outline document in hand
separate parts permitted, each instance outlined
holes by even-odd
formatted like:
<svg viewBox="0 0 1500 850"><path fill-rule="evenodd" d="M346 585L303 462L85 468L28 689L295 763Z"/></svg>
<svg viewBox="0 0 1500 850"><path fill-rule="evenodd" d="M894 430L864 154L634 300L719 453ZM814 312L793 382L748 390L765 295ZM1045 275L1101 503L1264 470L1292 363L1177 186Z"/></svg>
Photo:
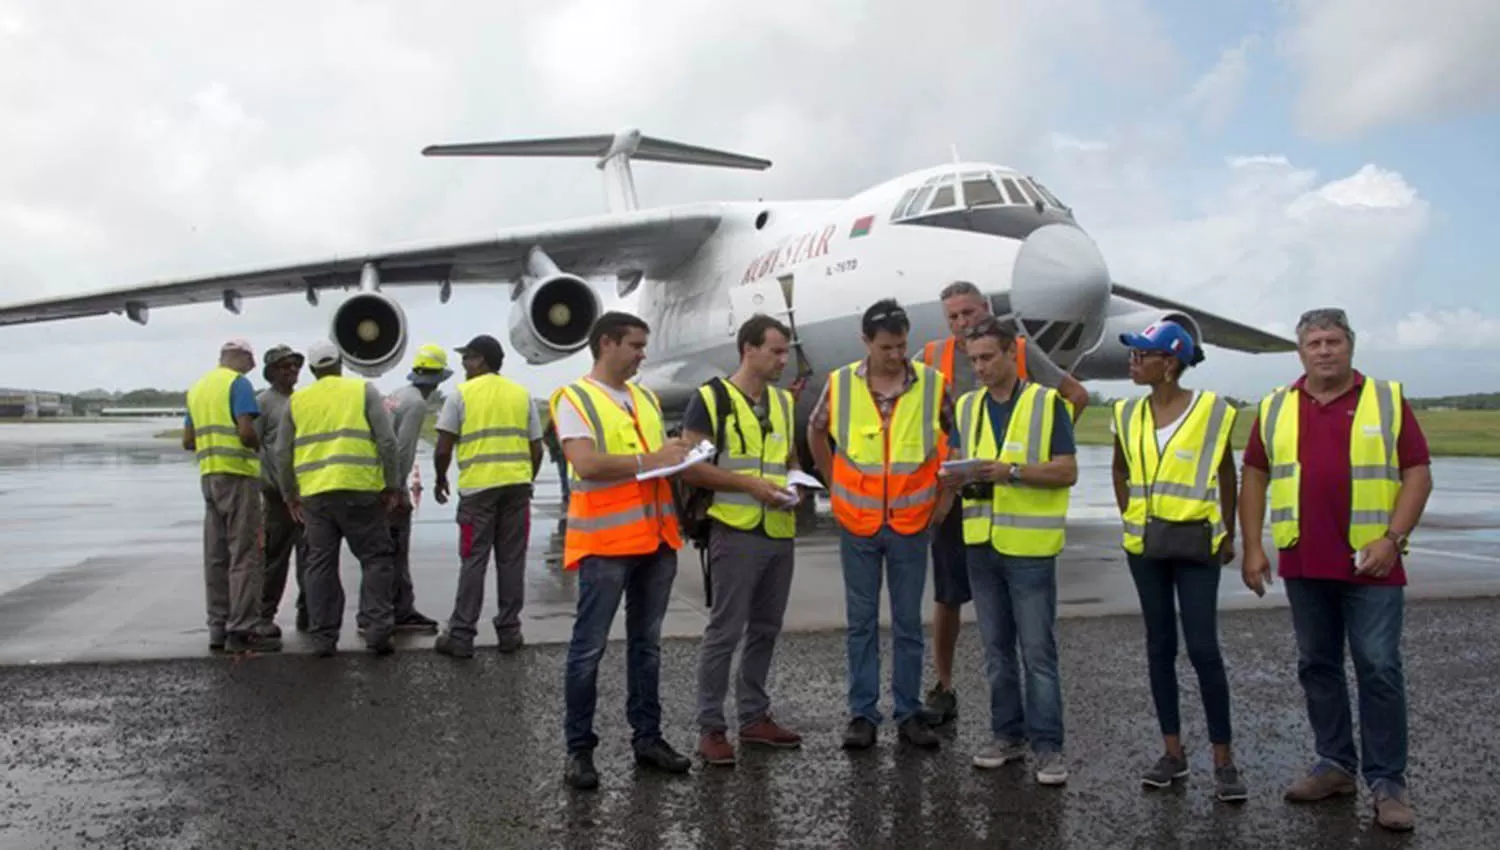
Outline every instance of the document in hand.
<svg viewBox="0 0 1500 850"><path fill-rule="evenodd" d="M816 478L801 470L793 470L789 473L787 482L788 487L799 486L815 489L823 489L823 486Z"/></svg>
<svg viewBox="0 0 1500 850"><path fill-rule="evenodd" d="M714 447L711 442L704 440L690 450L684 461L676 465L642 472L637 475L637 480L640 481L669 476L695 464L711 458L714 452Z"/></svg>
<svg viewBox="0 0 1500 850"><path fill-rule="evenodd" d="M984 466L991 462L983 459L969 459L965 460L948 461L941 464L942 471L954 476L962 478L972 478L979 475Z"/></svg>

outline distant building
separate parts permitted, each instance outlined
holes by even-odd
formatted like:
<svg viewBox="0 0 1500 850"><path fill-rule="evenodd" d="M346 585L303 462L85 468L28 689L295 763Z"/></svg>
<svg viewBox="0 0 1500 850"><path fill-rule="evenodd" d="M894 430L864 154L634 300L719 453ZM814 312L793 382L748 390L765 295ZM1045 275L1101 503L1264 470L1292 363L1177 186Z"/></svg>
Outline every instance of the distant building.
<svg viewBox="0 0 1500 850"><path fill-rule="evenodd" d="M0 419L26 419L49 418L72 414L71 408L64 405L60 394L26 389L0 389Z"/></svg>
<svg viewBox="0 0 1500 850"><path fill-rule="evenodd" d="M100 407L97 414L102 417L125 418L181 418L187 415L187 407L155 407L133 406Z"/></svg>

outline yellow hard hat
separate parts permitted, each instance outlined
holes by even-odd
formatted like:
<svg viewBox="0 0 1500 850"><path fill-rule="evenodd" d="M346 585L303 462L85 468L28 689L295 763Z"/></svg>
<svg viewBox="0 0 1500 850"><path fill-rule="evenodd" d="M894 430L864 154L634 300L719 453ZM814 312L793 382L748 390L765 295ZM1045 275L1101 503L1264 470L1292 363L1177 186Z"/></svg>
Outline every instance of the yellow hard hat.
<svg viewBox="0 0 1500 850"><path fill-rule="evenodd" d="M447 353L441 346L433 344L427 344L422 346L417 350L411 368L414 369L447 370Z"/></svg>

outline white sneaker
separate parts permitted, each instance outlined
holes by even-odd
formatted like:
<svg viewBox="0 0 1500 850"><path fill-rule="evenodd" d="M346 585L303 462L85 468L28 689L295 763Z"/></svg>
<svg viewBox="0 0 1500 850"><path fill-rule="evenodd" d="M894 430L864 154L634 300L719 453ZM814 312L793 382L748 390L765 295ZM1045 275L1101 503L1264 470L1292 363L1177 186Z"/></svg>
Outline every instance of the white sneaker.
<svg viewBox="0 0 1500 850"><path fill-rule="evenodd" d="M1014 743L1002 740L995 740L974 756L972 762L975 767L986 769L998 768L1011 761L1024 760L1026 753L1026 748L1024 744Z"/></svg>
<svg viewBox="0 0 1500 850"><path fill-rule="evenodd" d="M1048 752L1039 755L1037 761L1036 779L1039 784L1056 786L1065 784L1068 778L1068 770L1063 760L1061 753L1053 752Z"/></svg>

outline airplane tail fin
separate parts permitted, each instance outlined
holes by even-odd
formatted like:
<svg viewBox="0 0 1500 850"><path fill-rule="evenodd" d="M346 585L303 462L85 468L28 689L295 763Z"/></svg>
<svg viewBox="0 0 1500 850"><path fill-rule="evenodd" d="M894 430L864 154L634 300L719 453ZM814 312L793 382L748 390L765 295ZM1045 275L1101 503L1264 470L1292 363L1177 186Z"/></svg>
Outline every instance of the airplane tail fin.
<svg viewBox="0 0 1500 850"><path fill-rule="evenodd" d="M611 135L592 135L436 145L423 148L423 156L586 157L596 159L596 166L605 173L606 201L610 212L631 211L639 207L630 163L632 159L656 162L760 170L770 167L771 162L764 159L642 135L638 129L626 129Z"/></svg>

